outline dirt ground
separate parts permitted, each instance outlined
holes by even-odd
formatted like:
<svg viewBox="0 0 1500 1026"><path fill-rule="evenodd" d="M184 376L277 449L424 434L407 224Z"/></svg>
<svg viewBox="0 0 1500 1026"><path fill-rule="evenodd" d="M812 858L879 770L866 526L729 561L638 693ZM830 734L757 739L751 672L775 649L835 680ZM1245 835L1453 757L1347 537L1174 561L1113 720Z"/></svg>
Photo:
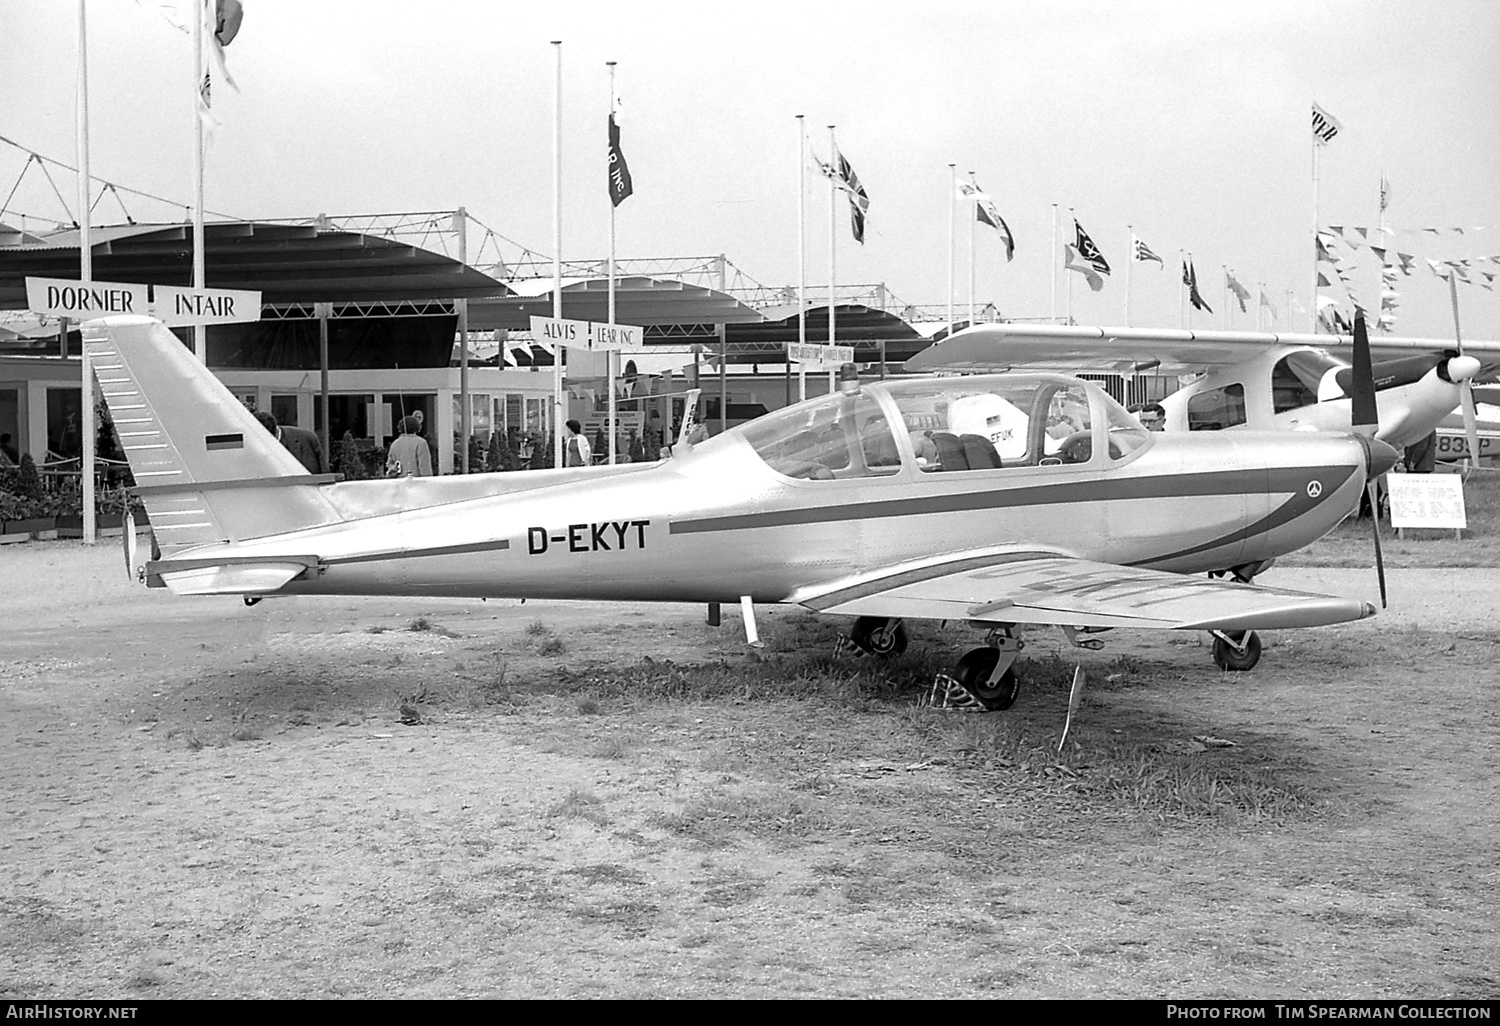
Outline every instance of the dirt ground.
<svg viewBox="0 0 1500 1026"><path fill-rule="evenodd" d="M1496 864L1500 570L1392 570L1393 609L1369 622L1270 636L1254 673L1220 674L1202 637L1115 631L1102 653L1070 650L1056 632L1031 634L1028 687L1013 711L989 716L941 712L917 704L933 672L981 639L958 625L916 629L911 653L885 664L828 656L842 624L794 610L762 610L766 650L750 654L737 619L710 629L700 607L373 599L180 599L127 585L117 546L37 543L0 547L0 868L0 996L19 998L330 997L1500 997L1500 864ZM1369 570L1275 569L1267 582L1329 593L1372 594ZM1064 754L1054 756L1075 658L1091 684Z"/></svg>

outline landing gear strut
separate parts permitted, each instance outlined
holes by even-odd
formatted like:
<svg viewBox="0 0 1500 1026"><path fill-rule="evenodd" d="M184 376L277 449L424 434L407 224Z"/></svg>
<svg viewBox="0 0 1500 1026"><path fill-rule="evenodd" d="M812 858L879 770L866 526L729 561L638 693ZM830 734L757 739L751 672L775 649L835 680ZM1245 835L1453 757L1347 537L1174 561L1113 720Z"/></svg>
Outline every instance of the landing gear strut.
<svg viewBox="0 0 1500 1026"><path fill-rule="evenodd" d="M1213 659L1221 670L1242 672L1250 670L1258 663L1263 647L1256 631L1241 632L1216 630L1211 632L1214 638L1213 649Z"/></svg>

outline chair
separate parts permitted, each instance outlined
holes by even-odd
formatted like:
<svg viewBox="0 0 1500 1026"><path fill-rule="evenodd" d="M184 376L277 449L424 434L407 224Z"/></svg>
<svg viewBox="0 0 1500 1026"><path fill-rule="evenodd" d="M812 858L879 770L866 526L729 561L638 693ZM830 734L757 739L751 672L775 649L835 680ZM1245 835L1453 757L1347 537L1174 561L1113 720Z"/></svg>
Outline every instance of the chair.
<svg viewBox="0 0 1500 1026"><path fill-rule="evenodd" d="M963 445L958 436L948 432L933 432L932 439L937 449L940 468L944 471L956 471L970 469Z"/></svg>
<svg viewBox="0 0 1500 1026"><path fill-rule="evenodd" d="M965 454L968 469L996 469L1002 467L1002 462L994 445L989 440L978 434L967 433L958 437Z"/></svg>

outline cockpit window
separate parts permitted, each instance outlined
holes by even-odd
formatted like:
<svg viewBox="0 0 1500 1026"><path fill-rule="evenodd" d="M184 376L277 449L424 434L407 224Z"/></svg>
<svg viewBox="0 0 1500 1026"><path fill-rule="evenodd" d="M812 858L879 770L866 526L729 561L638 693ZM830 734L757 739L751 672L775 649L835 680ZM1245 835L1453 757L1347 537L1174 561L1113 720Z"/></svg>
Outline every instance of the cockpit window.
<svg viewBox="0 0 1500 1026"><path fill-rule="evenodd" d="M774 470L789 477L818 481L891 475L900 471L901 457L896 438L884 412L871 393L864 391L854 395L835 394L761 417L741 428L744 438Z"/></svg>

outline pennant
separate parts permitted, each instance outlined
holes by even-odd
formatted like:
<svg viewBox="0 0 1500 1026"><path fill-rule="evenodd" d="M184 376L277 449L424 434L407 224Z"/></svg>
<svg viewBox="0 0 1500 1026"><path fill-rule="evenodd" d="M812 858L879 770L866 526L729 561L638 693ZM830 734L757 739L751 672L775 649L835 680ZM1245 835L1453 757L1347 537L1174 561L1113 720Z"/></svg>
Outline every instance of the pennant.
<svg viewBox="0 0 1500 1026"><path fill-rule="evenodd" d="M1330 287L1333 285L1324 274L1320 271L1317 276L1317 285L1320 287Z"/></svg>
<svg viewBox="0 0 1500 1026"><path fill-rule="evenodd" d="M1372 245L1368 247L1372 253L1374 253L1384 264L1386 256L1387 249L1383 247L1378 247Z"/></svg>
<svg viewBox="0 0 1500 1026"><path fill-rule="evenodd" d="M848 195L850 206L851 228L854 239L862 245L864 240L866 215L870 202L868 195L851 165L838 149L835 143L832 164L819 163L822 173L833 181L835 185Z"/></svg>
<svg viewBox="0 0 1500 1026"><path fill-rule="evenodd" d="M1138 262L1154 261L1164 268L1164 261L1156 254L1141 240L1132 234L1133 258Z"/></svg>
<svg viewBox="0 0 1500 1026"><path fill-rule="evenodd" d="M1233 275L1226 267L1225 271L1227 287L1237 300L1242 313L1247 312L1246 302L1250 297L1250 293Z"/></svg>
<svg viewBox="0 0 1500 1026"><path fill-rule="evenodd" d="M1414 255L1399 252L1396 254L1400 265L1399 270L1405 276L1410 276L1413 270L1415 258Z"/></svg>
<svg viewBox="0 0 1500 1026"><path fill-rule="evenodd" d="M1323 238L1320 234L1315 240L1316 254L1316 260L1321 261L1332 262L1332 257L1329 251L1324 244Z"/></svg>
<svg viewBox="0 0 1500 1026"><path fill-rule="evenodd" d="M1311 127L1314 135L1322 145L1330 142L1339 132L1342 128L1341 123L1313 100L1311 114Z"/></svg>
<svg viewBox="0 0 1500 1026"><path fill-rule="evenodd" d="M1213 311L1201 296L1198 289L1195 269L1189 260L1183 263L1183 283L1189 287L1189 301L1195 309L1205 311L1211 314Z"/></svg>
<svg viewBox="0 0 1500 1026"><path fill-rule="evenodd" d="M1101 275L1109 275L1111 272L1108 264L1091 238L1075 218L1075 228L1076 240L1074 245L1080 258L1089 263L1094 270Z"/></svg>
<svg viewBox="0 0 1500 1026"><path fill-rule="evenodd" d="M619 103L618 98L615 103L615 110L608 117L608 187L612 206L617 207L627 198L633 194L633 181L620 144L620 129L618 121Z"/></svg>
<svg viewBox="0 0 1500 1026"><path fill-rule="evenodd" d="M1075 245L1068 243L1065 247L1065 268L1081 273L1086 279L1092 291L1098 292L1103 289L1104 282L1093 262L1084 257Z"/></svg>
<svg viewBox="0 0 1500 1026"><path fill-rule="evenodd" d="M1496 277L1496 273L1486 272L1479 272L1484 281L1480 283L1482 287L1493 292L1494 282Z"/></svg>
<svg viewBox="0 0 1500 1026"><path fill-rule="evenodd" d="M1005 247L1007 263L1014 259L1014 241L1010 230L998 211L991 197L986 193L978 189L977 185L966 183L960 183L959 190L961 197L971 199L975 203L976 220L993 228L998 232Z"/></svg>

